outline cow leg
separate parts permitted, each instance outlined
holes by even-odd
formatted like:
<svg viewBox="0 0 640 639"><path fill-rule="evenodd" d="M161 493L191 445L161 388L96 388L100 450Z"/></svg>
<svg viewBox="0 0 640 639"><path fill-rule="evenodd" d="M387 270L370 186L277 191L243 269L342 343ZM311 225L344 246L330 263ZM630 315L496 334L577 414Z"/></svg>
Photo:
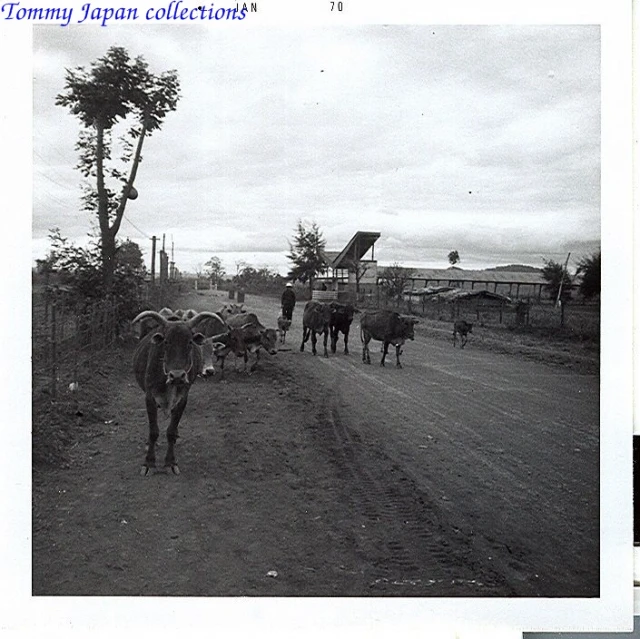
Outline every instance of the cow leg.
<svg viewBox="0 0 640 639"><path fill-rule="evenodd" d="M178 403L172 411L169 425L166 432L167 442L167 449L164 466L170 468L175 475L179 474L179 469L175 459L174 447L178 437L178 425L183 412L186 406L187 399L186 397Z"/></svg>
<svg viewBox="0 0 640 639"><path fill-rule="evenodd" d="M324 355L326 357L328 357L327 343L328 339L328 329L325 329L324 332L324 341L323 339Z"/></svg>
<svg viewBox="0 0 640 639"><path fill-rule="evenodd" d="M381 360L380 364L383 368L385 365L385 359L388 353L388 350L389 342L385 341L383 345L383 351Z"/></svg>
<svg viewBox="0 0 640 639"><path fill-rule="evenodd" d="M400 354L402 353L401 346L402 345L396 345L396 367L398 368L402 368L402 366L400 362Z"/></svg>
<svg viewBox="0 0 640 639"><path fill-rule="evenodd" d="M349 328L344 334L344 354L347 355L349 354L348 345Z"/></svg>
<svg viewBox="0 0 640 639"><path fill-rule="evenodd" d="M220 362L220 379L224 381L224 369L225 357L218 357L216 360Z"/></svg>
<svg viewBox="0 0 640 639"><path fill-rule="evenodd" d="M304 346L306 342L309 338L310 329L306 327L303 327L303 335L302 342L300 348L300 352L304 352Z"/></svg>
<svg viewBox="0 0 640 639"><path fill-rule="evenodd" d="M362 361L367 364L371 364L370 358L370 354L368 344L370 339L371 338L367 337L363 339L363 350Z"/></svg>
<svg viewBox="0 0 640 639"><path fill-rule="evenodd" d="M316 349L317 343L317 335L315 331L316 330L311 330L311 336L312 350L312 354L315 355L317 354L317 347Z"/></svg>
<svg viewBox="0 0 640 639"><path fill-rule="evenodd" d="M260 350L257 350L256 353L256 359L253 365L251 366L250 371L250 372L254 372L257 369L259 361L259 356Z"/></svg>
<svg viewBox="0 0 640 639"><path fill-rule="evenodd" d="M155 468L156 463L155 456L155 446L159 435L159 431L157 419L157 406L154 398L150 396L146 396L146 404L149 426L149 435L145 460L144 464L141 470L143 476L148 474L150 469Z"/></svg>
<svg viewBox="0 0 640 639"><path fill-rule="evenodd" d="M331 347L331 351L332 353L336 353L337 347L338 335L338 331L336 327L331 327L330 332L330 336L331 340L330 343Z"/></svg>

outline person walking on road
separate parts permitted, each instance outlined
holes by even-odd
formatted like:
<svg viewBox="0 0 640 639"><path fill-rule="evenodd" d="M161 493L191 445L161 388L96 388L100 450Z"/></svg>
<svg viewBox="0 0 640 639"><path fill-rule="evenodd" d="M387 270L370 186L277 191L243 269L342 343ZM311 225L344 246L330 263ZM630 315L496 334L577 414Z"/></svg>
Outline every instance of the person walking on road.
<svg viewBox="0 0 640 639"><path fill-rule="evenodd" d="M288 282L286 285L281 297L282 313L284 319L291 320L293 311L296 303L296 296L291 282Z"/></svg>

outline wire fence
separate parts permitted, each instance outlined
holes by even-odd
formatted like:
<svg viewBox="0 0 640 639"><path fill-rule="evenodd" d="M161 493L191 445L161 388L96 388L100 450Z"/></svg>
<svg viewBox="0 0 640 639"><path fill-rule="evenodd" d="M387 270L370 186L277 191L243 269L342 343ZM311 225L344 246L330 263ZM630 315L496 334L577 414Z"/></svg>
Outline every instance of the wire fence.
<svg viewBox="0 0 640 639"><path fill-rule="evenodd" d="M34 390L46 389L49 398L54 401L59 398L62 388L74 389L81 377L93 374L100 360L101 353L116 342L119 329L113 300L107 298L87 306L80 311L67 303L64 293L54 288L47 288L33 291L33 329L32 333L33 375Z"/></svg>
<svg viewBox="0 0 640 639"><path fill-rule="evenodd" d="M118 303L113 296L78 305L63 285L34 285L32 293L33 316L32 335L32 367L34 391L44 389L50 400L56 401L61 395L61 391L74 391L82 380L100 373L100 365L105 351L132 338L131 317L125 318L118 315ZM140 310L147 308L158 309L169 304L175 292L173 287L146 287L140 294Z"/></svg>
<svg viewBox="0 0 640 639"><path fill-rule="evenodd" d="M563 335L585 340L600 340L600 307L599 303L569 302L560 307L549 301L539 301L535 298L519 300L514 303L478 298L452 301L425 296L420 297L414 296L391 297L374 292L358 296L357 305L362 308L388 308L404 313L439 321L452 321L456 319L464 319L488 326L499 326L527 331L537 331Z"/></svg>

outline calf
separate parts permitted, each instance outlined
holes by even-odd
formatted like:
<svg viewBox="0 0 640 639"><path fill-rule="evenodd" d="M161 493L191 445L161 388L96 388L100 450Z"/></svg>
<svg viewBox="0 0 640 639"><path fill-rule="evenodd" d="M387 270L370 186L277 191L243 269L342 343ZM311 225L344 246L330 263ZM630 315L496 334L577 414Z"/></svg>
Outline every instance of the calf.
<svg viewBox="0 0 640 639"><path fill-rule="evenodd" d="M286 336L287 331L290 329L292 321L291 319L285 319L281 314L278 318L277 323L278 327L278 331L280 335L280 343L284 344Z"/></svg>
<svg viewBox="0 0 640 639"><path fill-rule="evenodd" d="M465 321L466 320L457 320L454 322L453 333L453 345L455 348L457 334L461 335L460 336L461 344L460 348L464 348L467 342L467 337L468 333L472 333L473 324Z"/></svg>
<svg viewBox="0 0 640 639"><path fill-rule="evenodd" d="M209 318L205 320L202 327L202 331L206 338L202 347L203 353L203 361L202 376L209 376L215 373L214 362L220 361L220 378L224 380L224 363L227 355L232 352L238 357L244 356L245 346L242 330L239 328L233 327L228 324L217 314L212 313Z"/></svg>
<svg viewBox="0 0 640 639"><path fill-rule="evenodd" d="M250 368L250 372L254 372L258 366L260 355L260 350L263 349L271 355L275 355L277 351L276 345L277 341L277 333L275 329L264 327L260 322L255 314L250 312L244 312L237 315L230 316L227 321L230 327L241 331L244 345L244 350L243 354L244 362L244 370L246 371L249 353L255 353L256 359Z"/></svg>
<svg viewBox="0 0 640 639"><path fill-rule="evenodd" d="M396 368L402 368L400 361L401 348L407 339L414 340L414 326L418 320L405 316L401 316L398 312L387 310L364 312L361 319L361 338L363 345L363 362L370 364L370 356L368 344L371 339L383 342L382 358L379 365L384 366L389 344L393 344L396 348Z"/></svg>

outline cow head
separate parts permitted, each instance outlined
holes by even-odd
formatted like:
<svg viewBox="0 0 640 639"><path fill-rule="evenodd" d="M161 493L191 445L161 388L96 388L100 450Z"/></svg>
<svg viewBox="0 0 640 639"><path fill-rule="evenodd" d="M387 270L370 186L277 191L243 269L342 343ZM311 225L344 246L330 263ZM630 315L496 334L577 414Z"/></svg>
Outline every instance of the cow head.
<svg viewBox="0 0 640 639"><path fill-rule="evenodd" d="M209 316L218 317L214 314L205 312L198 314L189 320L182 321L172 312L168 314L169 309L163 309L165 314L146 310L133 319L132 324L144 321L155 321L158 325L158 330L147 337L156 350L153 357L157 357L157 363L162 362L162 372L165 376L165 383L171 386L179 386L191 384L199 372L202 357L199 348L204 342L204 335L195 329L199 323Z"/></svg>
<svg viewBox="0 0 640 639"><path fill-rule="evenodd" d="M414 328L415 324L419 323L419 320L408 316L402 316L400 317L402 324L402 338L407 339L414 340L415 337L414 332Z"/></svg>
<svg viewBox="0 0 640 639"><path fill-rule="evenodd" d="M224 357L232 351L238 357L244 356L245 348L244 336L241 328L232 327L228 327L226 331L206 339L212 345L215 357Z"/></svg>
<svg viewBox="0 0 640 639"><path fill-rule="evenodd" d="M277 351L276 345L277 341L277 332L275 329L265 328L260 331L260 346L267 352L272 355L276 355Z"/></svg>
<svg viewBox="0 0 640 639"><path fill-rule="evenodd" d="M339 321L337 322L351 324L354 318L354 314L360 312L351 303L343 304L336 302L332 302L328 305L330 306L334 322Z"/></svg>

